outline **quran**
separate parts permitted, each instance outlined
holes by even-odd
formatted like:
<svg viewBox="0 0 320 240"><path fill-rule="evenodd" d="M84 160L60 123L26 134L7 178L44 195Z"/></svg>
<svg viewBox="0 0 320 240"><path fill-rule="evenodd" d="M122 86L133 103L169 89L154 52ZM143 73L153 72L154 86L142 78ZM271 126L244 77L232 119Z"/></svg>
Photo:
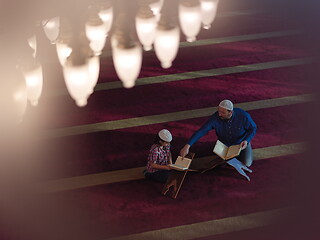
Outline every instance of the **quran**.
<svg viewBox="0 0 320 240"><path fill-rule="evenodd" d="M221 141L217 140L217 141L213 150L213 152L217 154L220 157L225 160L228 160L235 157L239 155L242 149L241 150L240 144L236 145L229 146L229 147L222 143Z"/></svg>
<svg viewBox="0 0 320 240"><path fill-rule="evenodd" d="M191 163L192 159L185 157L184 156L183 160L181 156L178 156L174 164L170 164L169 166L174 169L179 170L181 171L186 170L188 169Z"/></svg>

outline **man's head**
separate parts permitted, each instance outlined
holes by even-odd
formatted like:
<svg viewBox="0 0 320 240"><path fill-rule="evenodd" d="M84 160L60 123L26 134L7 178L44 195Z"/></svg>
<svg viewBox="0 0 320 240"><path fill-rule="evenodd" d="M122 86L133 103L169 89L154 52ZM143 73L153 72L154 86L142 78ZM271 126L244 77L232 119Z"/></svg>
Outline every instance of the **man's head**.
<svg viewBox="0 0 320 240"><path fill-rule="evenodd" d="M233 111L233 103L229 100L225 100L221 101L218 107L218 114L220 118L220 119L225 120L230 119L232 115Z"/></svg>

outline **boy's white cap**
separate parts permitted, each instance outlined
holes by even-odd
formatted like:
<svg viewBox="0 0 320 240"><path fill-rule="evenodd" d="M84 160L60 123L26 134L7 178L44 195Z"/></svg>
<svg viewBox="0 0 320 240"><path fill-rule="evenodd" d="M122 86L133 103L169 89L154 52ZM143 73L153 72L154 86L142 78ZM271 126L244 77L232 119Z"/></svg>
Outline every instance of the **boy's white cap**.
<svg viewBox="0 0 320 240"><path fill-rule="evenodd" d="M166 142L171 142L172 140L172 136L170 132L166 129L163 129L159 131L158 135L160 138L162 140Z"/></svg>
<svg viewBox="0 0 320 240"><path fill-rule="evenodd" d="M228 110L232 111L233 109L233 103L229 100L224 100L220 102L219 106Z"/></svg>

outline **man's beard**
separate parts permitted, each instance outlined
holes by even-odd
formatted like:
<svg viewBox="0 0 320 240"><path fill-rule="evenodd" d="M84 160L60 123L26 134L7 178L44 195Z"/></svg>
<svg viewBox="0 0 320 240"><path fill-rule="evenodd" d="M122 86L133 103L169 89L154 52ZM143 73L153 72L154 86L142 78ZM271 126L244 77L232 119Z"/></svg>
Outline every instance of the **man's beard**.
<svg viewBox="0 0 320 240"><path fill-rule="evenodd" d="M219 116L220 119L224 121L226 121L230 120L231 116L229 118L225 117L221 117Z"/></svg>

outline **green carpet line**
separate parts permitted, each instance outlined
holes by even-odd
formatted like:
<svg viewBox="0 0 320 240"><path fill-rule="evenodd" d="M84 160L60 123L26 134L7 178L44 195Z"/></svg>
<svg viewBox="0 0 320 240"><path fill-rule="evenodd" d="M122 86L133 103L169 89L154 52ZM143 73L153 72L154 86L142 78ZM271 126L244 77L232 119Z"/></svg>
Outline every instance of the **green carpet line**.
<svg viewBox="0 0 320 240"><path fill-rule="evenodd" d="M291 216L294 209L293 207L288 207L284 208L281 208L247 214L238 216L234 216L225 218L208 221L173 227L160 229L151 231L111 238L115 240L138 240L142 239L155 240L159 239L164 240L172 240L181 239L188 240L196 238L206 237L221 234L251 229L266 226L285 223L289 216Z"/></svg>
<svg viewBox="0 0 320 240"><path fill-rule="evenodd" d="M189 119L209 116L216 111L217 107L210 107L206 108L203 108L183 111L154 115L139 117L118 120L75 126L63 128L59 128L48 130L44 132L42 137L47 138L52 138L69 136L90 133L105 131L115 130L133 127L138 127L148 125L156 124ZM303 94L305 95L289 96L280 98L276 98L235 104L235 108L236 107L242 108L247 111L258 109L270 108L275 107L304 103L312 101L312 94Z"/></svg>
<svg viewBox="0 0 320 240"><path fill-rule="evenodd" d="M187 47L203 46L210 45L228 43L243 41L258 40L263 39L281 37L292 36L297 35L302 33L301 31L297 30L287 30L285 31L280 31L268 32L262 33L250 34L235 36L222 37L214 38L209 39L197 40L193 42L180 42L179 46L180 48ZM105 51L102 55L103 58L112 56L111 51Z"/></svg>
<svg viewBox="0 0 320 240"><path fill-rule="evenodd" d="M153 77L140 78L136 80L136 85L141 85L150 84L173 81L180 80L187 80L189 75L195 77L217 76L225 74L238 73L237 71L244 72L244 67L248 69L245 71L251 71L250 66L254 67L257 65L258 69L253 70L264 70L263 62L259 64L261 65L253 64L236 66L232 67L212 69L201 71L189 72L178 74L165 75ZM287 30L289 31L284 31L263 33L244 35L202 40L200 40L192 43L182 42L180 47L186 47L201 46L206 45L227 43L241 41L256 40L261 39L278 37L291 36L301 33L297 30ZM95 91L99 91L113 89L124 88L120 80L119 81L115 81L103 83L98 83L95 88ZM308 63L309 59L304 60L308 62L300 62L304 59L293 59L287 63L288 65L281 66L289 60L279 61L273 62L276 69L278 62L279 62L280 66L279 67L293 66ZM66 88L58 89L53 91L48 94L49 97L55 97L59 96L68 95L68 92Z"/></svg>
<svg viewBox="0 0 320 240"><path fill-rule="evenodd" d="M253 15L257 15L257 17L261 16L261 14L272 14L272 12L264 10L244 10L242 11L235 11L223 12L221 14L218 10L217 17L217 18L224 17L240 16Z"/></svg>
<svg viewBox="0 0 320 240"><path fill-rule="evenodd" d="M210 69L198 71L194 71L175 74L164 75L153 77L138 78L136 82L136 86L148 85L150 84L163 83L177 81L188 80L197 78L208 77L212 77L224 75L231 74L241 73L254 71L272 69L279 68L296 66L301 65L312 63L313 59L308 57L306 58L299 58L283 60L267 62L253 64L241 65L229 67L221 68ZM114 82L101 83L96 86L95 91L109 90L114 89L123 88L121 81L112 81ZM209 81L215 79L206 79Z"/></svg>
<svg viewBox="0 0 320 240"><path fill-rule="evenodd" d="M198 40L194 42L182 42L180 43L180 47L188 47L201 46L218 44L236 42L254 40L266 39L269 38L284 37L297 35L302 33L301 31L297 30L288 30L286 31L281 31L269 32L252 34L242 35L238 36L224 37L209 39Z"/></svg>
<svg viewBox="0 0 320 240"><path fill-rule="evenodd" d="M143 179L142 170L143 172L144 167L138 167L136 168L126 169L86 175L74 177L55 180L50 181L42 183L38 186L41 192L55 192L64 191L96 186L106 184L128 181ZM256 149L253 150L254 157L255 161L260 160L271 158L296 154L304 152L306 148L304 143L300 142L298 143L294 143L274 146ZM210 156L199 158L199 160L202 160L210 158Z"/></svg>

